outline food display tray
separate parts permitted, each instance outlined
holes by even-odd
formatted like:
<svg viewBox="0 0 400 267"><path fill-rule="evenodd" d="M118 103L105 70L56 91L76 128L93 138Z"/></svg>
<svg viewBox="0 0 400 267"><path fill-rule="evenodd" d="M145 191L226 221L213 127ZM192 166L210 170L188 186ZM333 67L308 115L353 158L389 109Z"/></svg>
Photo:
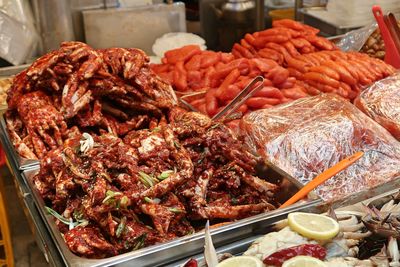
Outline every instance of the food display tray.
<svg viewBox="0 0 400 267"><path fill-rule="evenodd" d="M19 170L24 170L29 169L33 167L37 167L39 165L39 161L37 160L27 159L20 156L15 149L11 141L8 133L4 116L4 110L0 112L0 141L8 160L15 164Z"/></svg>
<svg viewBox="0 0 400 267"><path fill-rule="evenodd" d="M54 221L53 217L46 212L44 202L38 192L34 187L32 179L39 169L36 167L22 172L22 178L28 186L30 193L35 204L46 227L50 233L57 249L62 258L63 262L66 266L80 266L84 267L91 266L107 266L111 265L116 266L164 266L168 263L183 259L202 252L204 244L204 231L176 239L169 242L151 246L135 251L104 259L88 259L77 256L70 252L65 243ZM284 209L280 209L253 216L214 228L210 231L215 245L220 246L240 240L254 235L255 232L263 229L265 225L269 225L278 221L285 217L288 213L296 211L315 211L315 207L322 203L320 199L317 199L293 205Z"/></svg>
<svg viewBox="0 0 400 267"><path fill-rule="evenodd" d="M263 230L256 232L254 236L249 237L242 240L236 241L230 244L222 246L216 249L217 254L221 254L228 253L232 255L237 255L235 256L241 255L248 249L253 242L264 235L273 231L273 227L275 223L265 224ZM395 189L385 193L372 197L361 202L365 205L371 204L377 207L381 207L385 203L389 201L392 197L394 195L398 193L400 189ZM205 266L204 254L200 253L191 257L193 259L197 260L199 266ZM181 267L188 259L188 258L167 265L164 267ZM349 206L345 206L342 210L347 208Z"/></svg>

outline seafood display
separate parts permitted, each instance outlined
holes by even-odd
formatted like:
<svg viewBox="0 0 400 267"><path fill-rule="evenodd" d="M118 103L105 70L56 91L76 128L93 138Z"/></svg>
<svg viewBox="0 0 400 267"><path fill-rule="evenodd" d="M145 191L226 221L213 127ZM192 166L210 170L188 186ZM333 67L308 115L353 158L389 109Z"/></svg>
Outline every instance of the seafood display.
<svg viewBox="0 0 400 267"><path fill-rule="evenodd" d="M205 228L207 247L212 246L209 225L215 226L278 209L282 200L326 170L359 151L363 152L363 157L316 188L307 203L252 218L232 224L216 233L220 245L228 243L225 233L241 230L230 237L229 241L247 237L252 242L257 237L249 236L262 223L280 220L284 214L294 211L314 211L332 204L354 203L364 197L360 193L400 178L400 129L397 108L399 74L395 74L395 69L381 60L361 53L340 51L331 41L317 35L319 30L295 21L285 19L273 21L273 28L245 35L241 41L233 46L231 53L205 51L195 44L164 52L161 64L149 64L149 58L142 50L131 48L95 49L82 42L63 42L58 49L39 58L29 67L14 77L11 86L7 91L7 110L4 115L7 134L0 135L3 145L12 143L17 153L24 159L32 159L35 167L20 175L31 188L41 216L47 223L53 218L61 236L55 235L60 255L68 249L79 259L104 259L174 240L180 244L169 251L175 252L186 244L177 238L190 235L190 247L180 259L198 250L199 232ZM356 208L332 211L327 215L293 212L270 233L255 241L241 258L230 255L211 257L216 267L230 267L229 262L220 261L226 257L235 265L276 266L289 267L309 263L315 266L400 266L400 257L397 240L400 236L400 194L381 207L360 206ZM258 75L264 78L262 88L245 100L238 109L220 119L210 119L225 107ZM198 112L189 111L181 107L182 103L195 108ZM48 226L54 240L54 224L51 220ZM16 171L22 161L12 160ZM7 149L7 154L15 157L13 149ZM145 255L149 257L158 254L153 251Z"/></svg>
<svg viewBox="0 0 400 267"><path fill-rule="evenodd" d="M279 189L277 185L255 176L255 167L259 159L247 152L227 127L219 122L214 122L204 115L192 112L184 112L176 107L171 114L171 123L162 125L149 129L131 131L122 139L110 133L99 135L84 133L78 138L70 138L66 144L47 153L41 161L40 171L33 179L34 184L53 215L69 249L77 255L89 258L104 258L127 252L182 236L194 233L205 219L217 222L230 221L274 209L279 205L274 198L275 192Z"/></svg>
<svg viewBox="0 0 400 267"><path fill-rule="evenodd" d="M335 211L331 210L325 215L297 212L289 214L287 219L277 223L269 233L255 240L248 249L244 248L243 255L233 255L228 252L216 255L217 267L242 266L278 267L295 266L348 267L362 266L368 267L383 266L400 266L400 254L398 244L400 211L399 200L399 194L391 196L390 200L384 198L385 202L375 206L373 202L368 205L361 203L349 207L345 207ZM185 266L206 266L201 262L191 259ZM213 254L206 246L204 255ZM205 260L209 267L209 259L214 257L208 256ZM316 237L320 234L329 232L329 235ZM289 263L296 262L300 265L290 265ZM306 266L304 263L314 263Z"/></svg>
<svg viewBox="0 0 400 267"><path fill-rule="evenodd" d="M361 93L354 103L357 107L389 131L396 139L400 140L400 111L398 105L400 98L400 74L396 73L396 74L375 83Z"/></svg>
<svg viewBox="0 0 400 267"><path fill-rule="evenodd" d="M400 144L382 127L343 98L328 94L302 99L276 107L252 112L244 116L240 123L240 128L247 144L266 160L277 166L303 184L307 183L320 173L358 151L364 151L364 156L354 164L325 182L316 189L316 193L324 200L332 200L351 195L359 191L367 190L396 178L400 175Z"/></svg>
<svg viewBox="0 0 400 267"><path fill-rule="evenodd" d="M335 212L331 211L330 215L338 222L340 229L339 233L332 238L324 240L308 238L295 231L289 226L285 226L282 230L268 234L253 243L243 255L254 256L262 260L266 266L279 266L294 256L303 255L311 256L319 259L323 261L325 266L330 266L334 267L343 266L398 266L400 257L397 241L395 237L398 233L397 224L396 222L400 216L399 211L398 201L391 200L379 210L374 207L370 208L366 206L362 207L360 211L344 210ZM280 225L281 228L285 223Z"/></svg>
<svg viewBox="0 0 400 267"><path fill-rule="evenodd" d="M239 44L235 44L232 49L232 53L225 53L209 51L202 51L198 46L192 45L168 51L162 60L162 64L153 64L151 68L172 85L175 90L181 93L199 92L196 97L189 98L188 102L199 111L212 117L223 108L256 76L260 75L265 78L264 87L255 95L247 100L238 110L243 114L256 110L270 107L302 98L328 92L336 94L352 101L358 96L364 87L393 73L395 68L378 59L359 53L354 52L348 53L339 51L332 42L322 37L316 36L319 30L301 23L290 20L273 21L273 28L251 34L246 34Z"/></svg>
<svg viewBox="0 0 400 267"><path fill-rule="evenodd" d="M171 87L152 72L148 65L149 58L140 49L111 48L98 51L83 43L76 42L61 43L60 49L51 52L38 59L28 68L15 77L7 97L8 109L6 115L6 122L11 140L19 154L23 157L30 159L41 159L51 150L61 146L68 138L72 138L82 132L111 133L116 136L123 136L131 130L147 128L151 125L156 125L161 121L165 121L169 108L176 104L176 97Z"/></svg>

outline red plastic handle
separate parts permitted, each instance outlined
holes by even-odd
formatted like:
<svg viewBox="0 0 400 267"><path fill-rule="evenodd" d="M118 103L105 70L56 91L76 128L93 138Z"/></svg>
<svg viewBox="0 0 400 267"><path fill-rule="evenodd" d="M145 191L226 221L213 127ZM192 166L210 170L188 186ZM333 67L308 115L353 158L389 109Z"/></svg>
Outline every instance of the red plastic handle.
<svg viewBox="0 0 400 267"><path fill-rule="evenodd" d="M396 68L400 68L400 56L399 52L396 47L388 29L385 23L383 13L381 7L377 5L376 5L372 7L372 11L377 22L383 39L385 44L385 48L386 52L385 57L385 62L389 64L390 64Z"/></svg>

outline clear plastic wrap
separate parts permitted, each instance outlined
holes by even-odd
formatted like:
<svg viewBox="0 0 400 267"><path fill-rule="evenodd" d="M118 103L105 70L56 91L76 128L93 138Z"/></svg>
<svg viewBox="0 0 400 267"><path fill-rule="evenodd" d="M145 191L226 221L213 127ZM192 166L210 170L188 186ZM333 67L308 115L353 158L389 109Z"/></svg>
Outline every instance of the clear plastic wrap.
<svg viewBox="0 0 400 267"><path fill-rule="evenodd" d="M365 113L388 130L396 139L400 140L400 105L399 107L400 99L400 73L397 73L384 79L376 82L366 89L360 95L355 101L355 105Z"/></svg>
<svg viewBox="0 0 400 267"><path fill-rule="evenodd" d="M361 28L356 30L351 31L345 34L336 44L336 45L340 50L345 51L360 51L361 49L364 45L369 37L377 28L377 22L373 22Z"/></svg>
<svg viewBox="0 0 400 267"><path fill-rule="evenodd" d="M251 113L242 118L240 125L242 133L247 144L257 150L256 152L270 162L285 171L303 184L308 183L318 174L358 151L364 151L364 155L359 161L330 179L315 190L318 196L325 200L338 199L357 192L371 188L398 177L400 173L400 144L386 130L347 101L340 97L327 94L323 94L313 97L300 99L290 103L273 108L260 110Z"/></svg>
<svg viewBox="0 0 400 267"><path fill-rule="evenodd" d="M39 38L34 27L33 17L27 1L19 0L4 0L0 2L0 56L15 65L19 65L25 62L32 54L38 42Z"/></svg>

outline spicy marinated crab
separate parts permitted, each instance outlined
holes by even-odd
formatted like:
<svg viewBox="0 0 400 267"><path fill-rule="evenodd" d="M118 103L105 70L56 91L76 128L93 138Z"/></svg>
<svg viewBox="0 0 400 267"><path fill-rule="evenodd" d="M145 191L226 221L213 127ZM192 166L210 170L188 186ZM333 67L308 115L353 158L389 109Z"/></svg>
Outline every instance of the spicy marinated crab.
<svg viewBox="0 0 400 267"><path fill-rule="evenodd" d="M65 131L73 126L78 126L79 132L90 131L98 134L109 133L122 137L130 131L147 128L166 120L169 109L177 104L177 99L170 85L160 80L149 68L149 59L143 51L136 49L113 48L100 50L93 49L86 44L78 42L66 42L61 44L60 48L45 55L38 59L26 70L16 76L7 96L8 107L7 126L14 145L22 156L34 159L41 158L51 149L61 146L64 140ZM32 133L32 137L25 137Z"/></svg>
<svg viewBox="0 0 400 267"><path fill-rule="evenodd" d="M87 133L82 134L81 138L69 139L63 148L57 148L46 154L42 160L39 174L34 177L35 185L47 203L51 203L51 208L62 215L56 219L61 232L68 237L67 244L74 253L87 257L102 257L117 254L195 232L196 221L205 219L230 221L276 208L273 194L279 187L255 176L254 167L258 160L243 148L240 143L228 129L219 123L216 124L196 113L190 113L183 119L177 114L172 124L159 123L151 129L145 129L129 132L123 140L112 134L104 133L100 136ZM85 232L85 226L88 233L102 233L98 237L100 244L89 243L87 239L75 239L73 232ZM191 131L186 125L189 121L198 121ZM108 244L112 244L116 250L108 250ZM88 223L83 225L76 224L82 220ZM74 227L66 227L71 225L72 220ZM74 230L78 225L80 230Z"/></svg>

